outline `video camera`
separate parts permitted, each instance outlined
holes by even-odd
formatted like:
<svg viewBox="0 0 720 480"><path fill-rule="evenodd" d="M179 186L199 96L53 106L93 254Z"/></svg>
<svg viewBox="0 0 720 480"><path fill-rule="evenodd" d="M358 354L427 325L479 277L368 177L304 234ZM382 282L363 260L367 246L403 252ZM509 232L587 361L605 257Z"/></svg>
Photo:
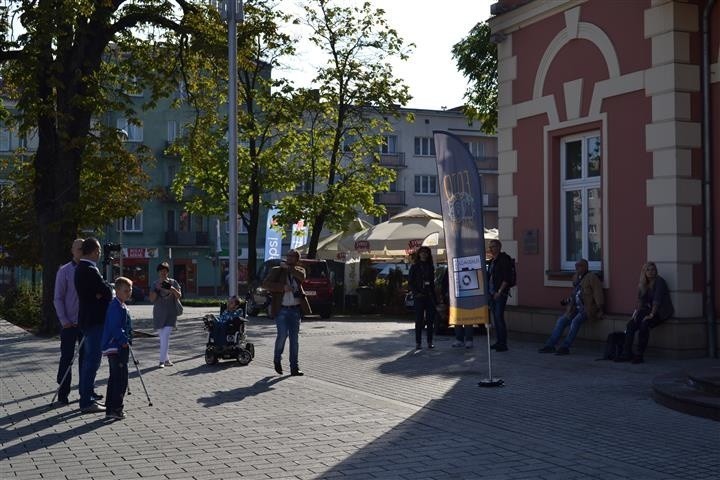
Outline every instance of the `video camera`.
<svg viewBox="0 0 720 480"><path fill-rule="evenodd" d="M117 258L117 253L121 252L122 246L118 243L107 243L103 245L103 264L107 265L113 260Z"/></svg>

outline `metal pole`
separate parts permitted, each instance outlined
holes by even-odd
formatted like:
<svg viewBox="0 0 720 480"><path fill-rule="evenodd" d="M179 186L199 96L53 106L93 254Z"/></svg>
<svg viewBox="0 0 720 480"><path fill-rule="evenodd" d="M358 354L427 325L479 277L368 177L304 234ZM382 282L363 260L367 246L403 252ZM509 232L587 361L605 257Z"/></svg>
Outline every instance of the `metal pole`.
<svg viewBox="0 0 720 480"><path fill-rule="evenodd" d="M236 0L228 0L228 49L229 71L228 94L228 130L229 152L229 212L228 216L229 226L229 296L237 295L238 265L238 230L237 226L238 210L238 205L237 201L238 191L237 179L238 175L237 156L237 44L236 21ZM240 17L242 18L242 3Z"/></svg>

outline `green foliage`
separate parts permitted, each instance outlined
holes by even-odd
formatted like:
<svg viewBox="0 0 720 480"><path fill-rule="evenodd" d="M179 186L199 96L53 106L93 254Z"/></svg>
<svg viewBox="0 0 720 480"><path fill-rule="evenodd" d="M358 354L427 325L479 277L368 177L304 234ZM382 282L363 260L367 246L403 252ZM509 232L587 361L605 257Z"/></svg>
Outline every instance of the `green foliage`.
<svg viewBox="0 0 720 480"><path fill-rule="evenodd" d="M497 70L497 46L490 39L490 27L485 21L474 26L466 37L452 47L452 53L458 68L470 82L465 94L466 104L464 108L466 115L470 118L479 119L482 123L481 130L489 134L494 134L497 127L497 103L498 97Z"/></svg>
<svg viewBox="0 0 720 480"><path fill-rule="evenodd" d="M4 296L0 296L0 317L16 325L26 329L35 331L40 327L41 313L41 306L42 288L34 288L28 283L24 283L19 286L8 290Z"/></svg>
<svg viewBox="0 0 720 480"><path fill-rule="evenodd" d="M0 171L9 182L0 186L0 226L0 244L4 250L0 258L0 265L9 267L16 266L32 268L39 266L40 250L39 234L35 217L33 211L32 194L33 164L18 154L8 157L0 157Z"/></svg>
<svg viewBox="0 0 720 480"><path fill-rule="evenodd" d="M238 210L248 230L249 248L253 250L259 230L259 214L263 202L270 193L291 191L295 186L296 170L288 161L288 156L295 138L300 118L290 94L292 90L283 79L270 79L270 69L279 65L282 58L294 54L294 43L291 37L281 31L281 26L292 19L278 11L270 0L252 0L245 3L244 22L238 26L238 154ZM184 197L188 211L205 215L226 216L229 196L227 122L227 75L228 69L226 35L221 31L213 31L201 42L188 45L185 51L184 79L189 93L189 100L196 113L193 125L187 125L188 135L170 148L170 152L180 157L182 164L173 184L173 191L177 197ZM256 256L250 253L251 264ZM255 271L254 265L249 265L251 271Z"/></svg>
<svg viewBox="0 0 720 480"><path fill-rule="evenodd" d="M379 165L379 149L384 135L391 130L387 117L396 116L399 108L410 100L408 89L401 79L394 78L389 60L393 58L407 59L408 48L395 30L388 26L383 9L373 9L369 3L354 7L337 6L332 0L313 0L305 4L305 21L312 33L310 39L328 60L320 67L310 90L298 91L295 99L302 108L304 123L297 133L292 165L299 169L301 179L321 188L309 192L283 198L280 203L280 222L286 224L301 218L310 224L309 256L314 256L321 231L326 224L333 231L342 230L360 211L374 216L384 213L384 207L374 204L374 193L388 190L395 177L395 171Z"/></svg>

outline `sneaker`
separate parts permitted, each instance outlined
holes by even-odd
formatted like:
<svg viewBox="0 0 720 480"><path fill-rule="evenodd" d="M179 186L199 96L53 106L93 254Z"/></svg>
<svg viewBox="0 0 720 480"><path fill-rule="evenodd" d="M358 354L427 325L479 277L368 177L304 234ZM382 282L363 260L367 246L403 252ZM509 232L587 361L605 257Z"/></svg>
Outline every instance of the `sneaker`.
<svg viewBox="0 0 720 480"><path fill-rule="evenodd" d="M110 410L112 411L107 411L105 417L107 419L117 420L121 420L126 418L126 414L122 411L114 410Z"/></svg>
<svg viewBox="0 0 720 480"><path fill-rule="evenodd" d="M96 402L103 399L105 397L101 394L100 394L93 392L91 395L91 400L95 402Z"/></svg>
<svg viewBox="0 0 720 480"><path fill-rule="evenodd" d="M303 373L300 369L296 368L297 369L291 369L291 376L304 376L304 371Z"/></svg>
<svg viewBox="0 0 720 480"><path fill-rule="evenodd" d="M634 364L639 364L644 363L644 359L643 356L639 355L636 355L632 358L631 363Z"/></svg>
<svg viewBox="0 0 720 480"><path fill-rule="evenodd" d="M164 368L165 366L164 362L160 362L158 366L158 368Z"/></svg>
<svg viewBox="0 0 720 480"><path fill-rule="evenodd" d="M81 409L82 414L83 413L98 413L106 411L106 408L96 403L93 403L89 406Z"/></svg>
<svg viewBox="0 0 720 480"><path fill-rule="evenodd" d="M538 350L538 353L555 353L556 351L555 347L549 346L544 346Z"/></svg>
<svg viewBox="0 0 720 480"><path fill-rule="evenodd" d="M428 344L428 348L430 349L434 349L435 348L434 344L430 343L432 344Z"/></svg>
<svg viewBox="0 0 720 480"><path fill-rule="evenodd" d="M465 342L465 348L468 349L472 349L473 347L473 343L472 341L469 341Z"/></svg>
<svg viewBox="0 0 720 480"><path fill-rule="evenodd" d="M417 343L415 349L417 350L421 350L422 348L421 344L419 343Z"/></svg>
<svg viewBox="0 0 720 480"><path fill-rule="evenodd" d="M67 397L58 397L58 403L60 403L62 405L69 405L69 398Z"/></svg>
<svg viewBox="0 0 720 480"><path fill-rule="evenodd" d="M455 341L451 346L454 348L461 348L464 346L464 342L462 341Z"/></svg>
<svg viewBox="0 0 720 480"><path fill-rule="evenodd" d="M168 367L174 366L174 363L172 361L168 360L164 362L164 365Z"/></svg>
<svg viewBox="0 0 720 480"><path fill-rule="evenodd" d="M284 374L283 373L281 362L278 361L274 361L274 368L277 374L278 373L280 375Z"/></svg>
<svg viewBox="0 0 720 480"><path fill-rule="evenodd" d="M570 353L569 348L564 346L559 348L556 350L555 355L569 355Z"/></svg>

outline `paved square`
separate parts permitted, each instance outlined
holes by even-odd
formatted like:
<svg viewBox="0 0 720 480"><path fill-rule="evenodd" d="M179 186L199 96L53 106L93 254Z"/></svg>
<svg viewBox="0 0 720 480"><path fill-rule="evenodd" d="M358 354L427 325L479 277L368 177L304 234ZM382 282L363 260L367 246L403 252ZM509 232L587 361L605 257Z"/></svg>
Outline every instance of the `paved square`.
<svg viewBox="0 0 720 480"><path fill-rule="evenodd" d="M150 407L134 368L131 364L130 396L126 397L127 420L107 423L102 414L79 415L75 385L69 406L52 407L60 340L36 338L0 319L0 479L100 479L123 478L176 479L642 479L720 479L720 423L675 412L653 402L650 382L655 375L696 365L720 365L717 361L648 358L646 364L636 365L596 362L601 347L578 347L567 357L536 354L538 344L510 340L510 351L493 355L493 373L507 382L503 388L481 389L476 383L488 374L485 337L476 338L474 350L451 349L452 337L439 335L435 349L415 352L412 321L341 317L327 321L311 318L302 325L300 361L306 377L277 376L271 366L275 326L264 316L249 323L248 336L256 346L256 358L246 367L227 361L208 367L203 359L205 336L199 317L210 310L188 308L171 340L170 353L175 366L158 370L158 339L138 337L133 346L154 406ZM148 306L132 306L136 328L150 329ZM98 374L98 390L104 394L108 367L104 359Z"/></svg>

